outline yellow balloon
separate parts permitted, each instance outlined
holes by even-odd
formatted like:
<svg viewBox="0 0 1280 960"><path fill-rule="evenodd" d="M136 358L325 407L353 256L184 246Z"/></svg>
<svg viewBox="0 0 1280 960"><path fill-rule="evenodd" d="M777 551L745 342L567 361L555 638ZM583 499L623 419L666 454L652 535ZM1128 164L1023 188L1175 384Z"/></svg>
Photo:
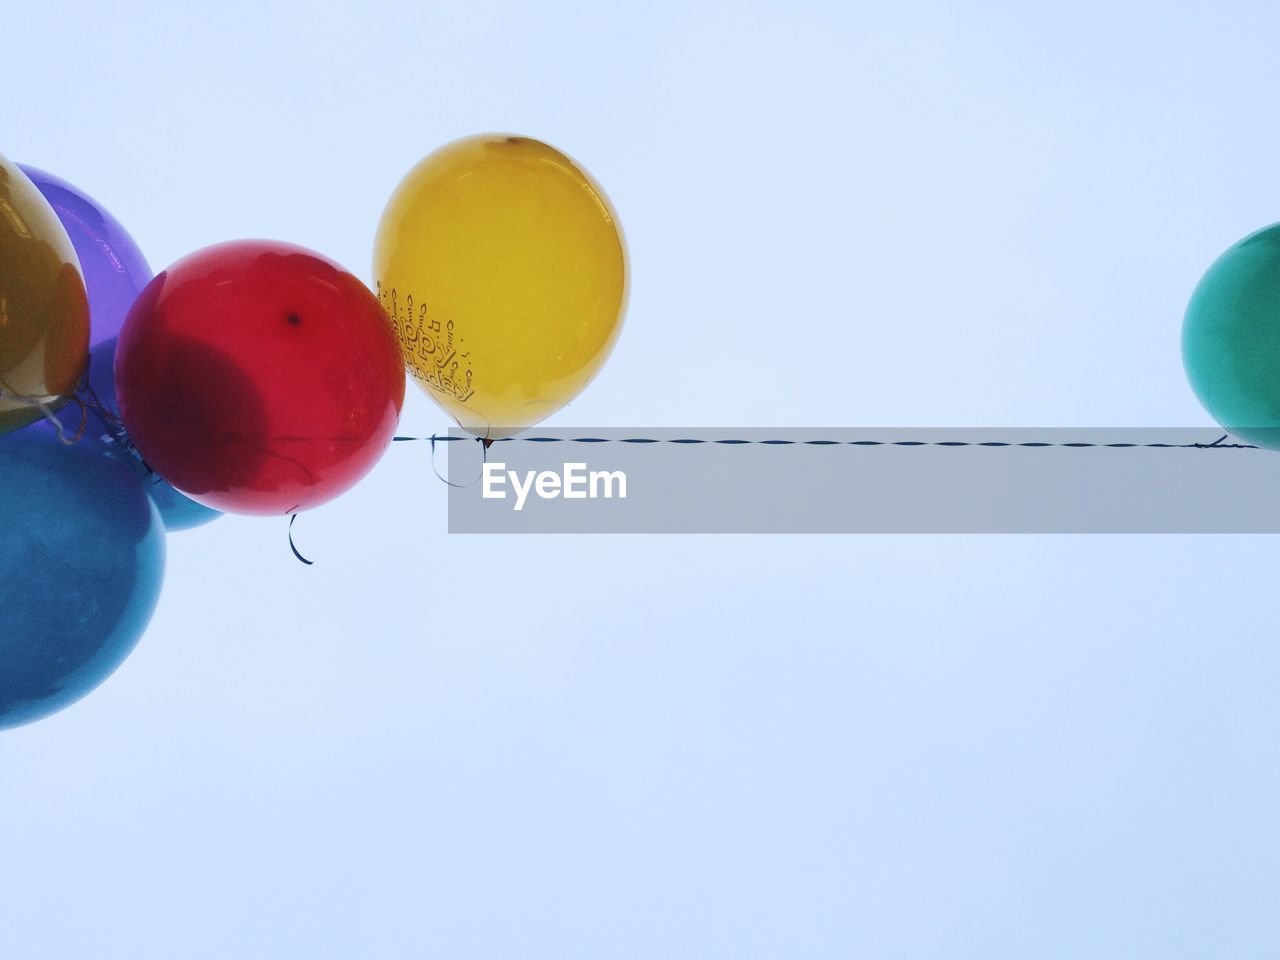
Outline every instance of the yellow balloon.
<svg viewBox="0 0 1280 960"><path fill-rule="evenodd" d="M626 246L614 211L602 190L582 168L558 150L531 138L492 134L459 139L427 156L400 183L382 215L375 246L374 272L381 301L396 330L409 371L430 396L470 432L489 439L508 436L552 414L580 392L606 361L620 332L628 294Z"/></svg>
<svg viewBox="0 0 1280 960"><path fill-rule="evenodd" d="M0 156L0 435L39 419L43 410L58 409L77 388L87 357L89 333L88 303L80 265L70 240L56 214L24 173Z"/></svg>

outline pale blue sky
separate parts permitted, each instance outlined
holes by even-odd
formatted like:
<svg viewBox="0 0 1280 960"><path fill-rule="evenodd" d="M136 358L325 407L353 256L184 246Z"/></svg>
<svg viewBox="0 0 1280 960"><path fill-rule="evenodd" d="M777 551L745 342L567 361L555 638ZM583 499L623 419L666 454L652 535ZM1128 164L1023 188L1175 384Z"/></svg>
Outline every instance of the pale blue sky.
<svg viewBox="0 0 1280 960"><path fill-rule="evenodd" d="M447 537L444 493L419 446L399 445L355 492L299 521L298 542L318 563L305 569L289 555L283 522L231 519L171 538L166 586L149 634L115 678L65 714L0 736L0 955L15 960L437 958L1261 958L1275 955L1280 891L1280 655L1271 621L1280 542L1268 537ZM211 241L261 235L313 246L368 278L374 226L395 182L425 152L464 133L502 129L547 139L582 161L610 193L629 237L635 282L626 330L601 378L553 423L565 426L1204 426L1178 358L1181 310L1202 269L1232 241L1280 217L1280 11L1271 3L536 4L372 3L9 4L0 16L0 152L76 182L119 216L157 268ZM403 432L443 430L448 420L412 390Z"/></svg>

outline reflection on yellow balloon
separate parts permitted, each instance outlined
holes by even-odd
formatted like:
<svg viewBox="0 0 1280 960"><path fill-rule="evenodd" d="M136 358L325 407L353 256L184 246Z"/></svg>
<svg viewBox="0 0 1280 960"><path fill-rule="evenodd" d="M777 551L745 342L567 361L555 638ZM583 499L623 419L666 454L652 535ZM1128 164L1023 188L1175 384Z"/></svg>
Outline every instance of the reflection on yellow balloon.
<svg viewBox="0 0 1280 960"><path fill-rule="evenodd" d="M395 327L408 368L418 382L463 427L481 437L505 437L550 415L581 391L605 362L620 332L627 296L627 262L623 237L608 198L583 169L560 151L533 139L495 134L471 137L449 144L426 157L400 183L382 216L375 247L374 272L381 301Z"/></svg>
<svg viewBox="0 0 1280 960"><path fill-rule="evenodd" d="M26 176L16 166L0 156L0 435L40 418L42 407L52 410L63 404L79 382L87 355L89 332L88 302L78 260L70 240L52 208Z"/></svg>

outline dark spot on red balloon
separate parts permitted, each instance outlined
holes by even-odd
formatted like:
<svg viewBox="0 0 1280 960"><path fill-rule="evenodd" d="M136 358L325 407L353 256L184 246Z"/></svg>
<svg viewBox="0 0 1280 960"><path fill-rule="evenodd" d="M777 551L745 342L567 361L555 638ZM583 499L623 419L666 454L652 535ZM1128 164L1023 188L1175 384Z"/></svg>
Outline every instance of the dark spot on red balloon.
<svg viewBox="0 0 1280 960"><path fill-rule="evenodd" d="M139 452L161 476L208 506L249 514L290 514L325 502L351 486L371 468L391 440L404 395L404 365L396 339L376 298L355 277L303 249L266 241L240 241L213 247L189 256L148 287L131 312L120 340L115 372L122 417ZM304 338L299 334L305 312L310 333ZM280 330L281 324L300 330L297 338ZM294 342L282 352L281 337Z"/></svg>

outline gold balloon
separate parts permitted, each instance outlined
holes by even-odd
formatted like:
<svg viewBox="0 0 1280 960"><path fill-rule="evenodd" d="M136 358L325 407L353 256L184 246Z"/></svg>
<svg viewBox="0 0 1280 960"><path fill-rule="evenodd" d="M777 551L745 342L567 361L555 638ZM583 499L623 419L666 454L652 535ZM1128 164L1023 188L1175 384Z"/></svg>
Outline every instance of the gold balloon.
<svg viewBox="0 0 1280 960"><path fill-rule="evenodd" d="M76 389L87 357L89 334L88 302L80 266L70 240L52 208L26 176L16 166L0 156L0 435L42 417L42 409L57 410Z"/></svg>
<svg viewBox="0 0 1280 960"><path fill-rule="evenodd" d="M604 364L620 332L627 299L627 255L617 217L602 190L581 167L558 150L531 138L492 134L459 139L427 156L400 183L382 215L375 246L374 270L379 296L396 330L409 371L430 396L471 433L490 438L506 437L552 414L580 392Z"/></svg>

